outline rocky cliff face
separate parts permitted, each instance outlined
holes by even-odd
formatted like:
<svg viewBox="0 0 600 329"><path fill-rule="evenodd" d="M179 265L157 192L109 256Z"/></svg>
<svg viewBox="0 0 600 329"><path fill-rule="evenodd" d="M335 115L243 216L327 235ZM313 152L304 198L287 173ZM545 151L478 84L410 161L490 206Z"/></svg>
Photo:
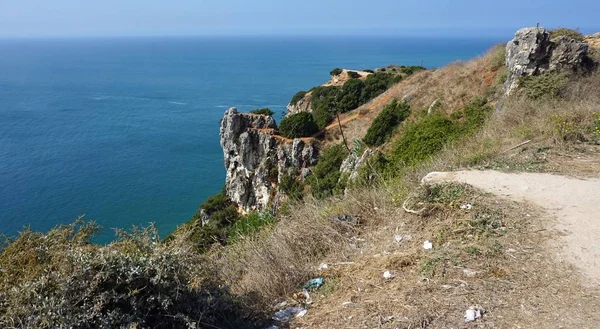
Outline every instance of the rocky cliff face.
<svg viewBox="0 0 600 329"><path fill-rule="evenodd" d="M268 116L240 113L234 107L226 111L220 127L220 139L224 154L225 166L227 172L225 189L228 197L246 212L266 209L277 203L284 195L278 189L279 184L286 175L300 176L306 175L309 168L317 164L318 150L316 143L310 140L297 139L290 141L281 137L276 134L277 127L274 119Z"/></svg>
<svg viewBox="0 0 600 329"><path fill-rule="evenodd" d="M297 113L304 112L312 112L311 103L311 98L310 93L306 95L300 100L295 104L289 103L287 106L287 112L286 116L289 116Z"/></svg>
<svg viewBox="0 0 600 329"><path fill-rule="evenodd" d="M534 27L535 28L525 28L517 31L514 38L506 45L506 64L509 71L509 76L505 85L505 90L508 95L518 87L519 78L527 76L542 74L546 72L580 72L589 70L592 62L588 56L588 44L585 42L580 42L566 36L562 36L552 39L550 34L546 29Z"/></svg>

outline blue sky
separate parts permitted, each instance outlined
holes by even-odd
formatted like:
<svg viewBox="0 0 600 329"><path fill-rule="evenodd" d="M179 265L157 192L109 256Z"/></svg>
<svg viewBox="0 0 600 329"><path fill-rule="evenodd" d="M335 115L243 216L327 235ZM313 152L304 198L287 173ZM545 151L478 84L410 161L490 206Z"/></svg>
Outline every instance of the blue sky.
<svg viewBox="0 0 600 329"><path fill-rule="evenodd" d="M0 37L48 37L123 36L172 36L240 34L289 34L300 35L323 34L360 34L415 35L438 34L501 35L512 32L519 27L541 25L547 27L565 27L580 28L584 33L599 30L598 16L600 0L557 1L553 0L504 0L500 1L478 0L305 0L166 0L0 0Z"/></svg>

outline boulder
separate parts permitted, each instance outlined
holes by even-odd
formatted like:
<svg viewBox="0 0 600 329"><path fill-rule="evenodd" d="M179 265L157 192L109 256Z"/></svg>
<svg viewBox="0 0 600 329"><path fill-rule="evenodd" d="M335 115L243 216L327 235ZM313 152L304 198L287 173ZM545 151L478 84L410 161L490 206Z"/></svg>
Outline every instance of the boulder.
<svg viewBox="0 0 600 329"><path fill-rule="evenodd" d="M506 46L506 65L509 71L509 75L505 85L505 91L508 95L518 88L520 78L528 76L539 75L548 72L584 72L591 68L591 61L588 56L588 43L579 41L563 35L551 40L551 34L546 29L539 27L533 27L531 28L525 28L517 31L514 37Z"/></svg>

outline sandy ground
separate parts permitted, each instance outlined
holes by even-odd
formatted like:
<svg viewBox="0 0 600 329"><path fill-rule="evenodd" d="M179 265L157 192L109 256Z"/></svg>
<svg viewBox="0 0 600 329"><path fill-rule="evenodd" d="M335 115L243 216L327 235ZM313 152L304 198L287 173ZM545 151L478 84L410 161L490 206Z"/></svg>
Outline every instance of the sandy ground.
<svg viewBox="0 0 600 329"><path fill-rule="evenodd" d="M596 285L600 284L600 179L580 179L541 173L505 173L494 171L460 171L456 172L432 172L422 179L426 184L451 181L466 183L490 193L513 200L531 202L545 208L551 214L556 217L555 228L561 232L560 256L570 262L584 274L584 283Z"/></svg>

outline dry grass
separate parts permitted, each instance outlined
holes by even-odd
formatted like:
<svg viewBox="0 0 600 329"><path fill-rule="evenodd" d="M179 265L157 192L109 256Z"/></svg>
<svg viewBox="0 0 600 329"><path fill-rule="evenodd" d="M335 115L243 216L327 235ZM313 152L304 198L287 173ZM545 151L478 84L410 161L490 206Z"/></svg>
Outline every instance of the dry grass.
<svg viewBox="0 0 600 329"><path fill-rule="evenodd" d="M381 199L371 217L379 226L364 231L350 246L353 252L343 258L329 257L328 263L353 261L351 265L333 266L322 274L335 285L325 293L313 293L315 300L307 316L293 323L293 327L320 328L547 328L582 328L600 319L595 311L600 305L598 291L582 290L578 279L567 265L557 263L545 249L544 245L553 235L544 230L548 222L540 217L539 211L528 206L492 198L466 186L446 185L438 199L428 199L421 193L421 200L427 203L425 215L411 215L404 212L389 198ZM465 324L463 317L465 310L472 305L479 305L485 310L484 317L473 324ZM434 249L428 251L421 248L424 240L433 241ZM390 271L396 276L391 281L382 277L383 271ZM471 210L460 209L460 205L468 203L474 205ZM402 235L404 240L397 244L394 235ZM473 277L464 274L467 269L476 273Z"/></svg>

